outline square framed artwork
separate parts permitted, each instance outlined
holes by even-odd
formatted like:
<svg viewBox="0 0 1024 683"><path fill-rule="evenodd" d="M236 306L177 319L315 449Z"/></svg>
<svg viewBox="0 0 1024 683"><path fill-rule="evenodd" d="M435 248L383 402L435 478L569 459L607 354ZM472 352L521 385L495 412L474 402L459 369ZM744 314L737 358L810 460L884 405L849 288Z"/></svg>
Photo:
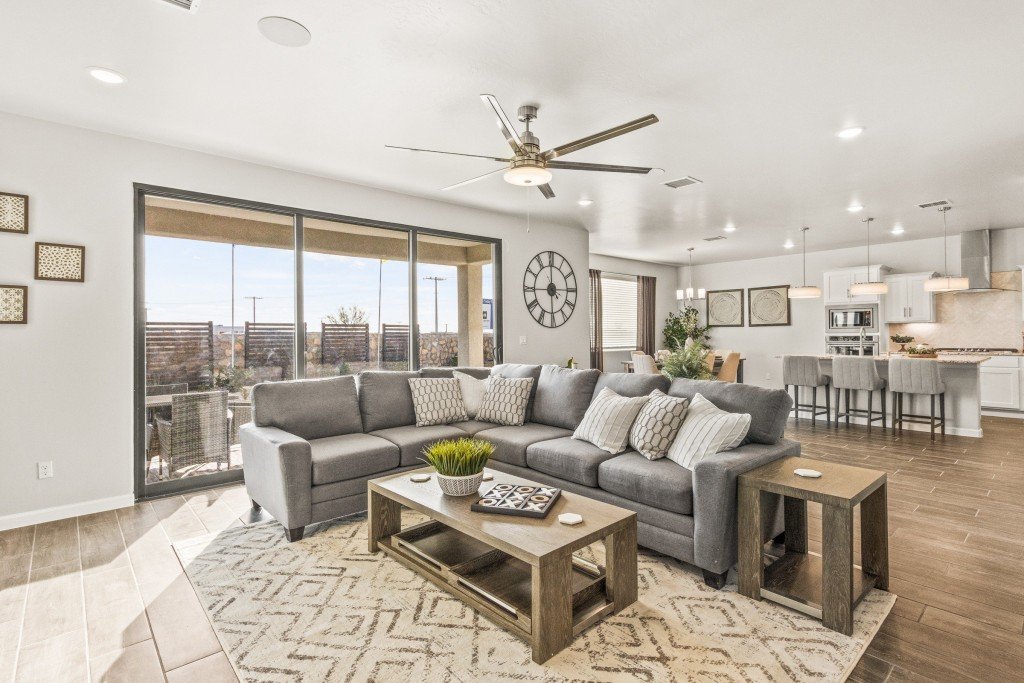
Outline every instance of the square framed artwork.
<svg viewBox="0 0 1024 683"><path fill-rule="evenodd" d="M85 246L37 242L35 258L35 279L42 280L78 282L84 282L85 276Z"/></svg>
<svg viewBox="0 0 1024 683"><path fill-rule="evenodd" d="M780 286L748 288L748 317L750 326L787 326L791 324L790 313L789 284Z"/></svg>
<svg viewBox="0 0 1024 683"><path fill-rule="evenodd" d="M0 232L6 232L22 234L29 234L29 197L25 195L0 192Z"/></svg>
<svg viewBox="0 0 1024 683"><path fill-rule="evenodd" d="M0 324L26 324L28 307L28 287L18 285L0 285Z"/></svg>
<svg viewBox="0 0 1024 683"><path fill-rule="evenodd" d="M744 327L744 320L743 289L731 289L727 290L710 290L706 292L706 318L708 327Z"/></svg>

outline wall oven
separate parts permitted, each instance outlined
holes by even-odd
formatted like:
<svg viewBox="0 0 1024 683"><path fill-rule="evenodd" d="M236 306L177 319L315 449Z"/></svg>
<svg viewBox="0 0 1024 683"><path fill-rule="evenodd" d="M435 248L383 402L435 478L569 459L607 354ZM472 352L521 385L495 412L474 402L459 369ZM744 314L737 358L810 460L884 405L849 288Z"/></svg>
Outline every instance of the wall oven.
<svg viewBox="0 0 1024 683"><path fill-rule="evenodd" d="M830 355L845 355L856 356L860 355L869 356L877 356L879 353L879 341L877 335L869 335L865 337L862 348L859 335L828 335L826 338L826 353ZM863 354L860 352L863 348Z"/></svg>
<svg viewBox="0 0 1024 683"><path fill-rule="evenodd" d="M878 309L877 304L867 306L856 306L830 307L826 309L827 321L826 327L829 332L858 331L862 328L869 334L879 332Z"/></svg>

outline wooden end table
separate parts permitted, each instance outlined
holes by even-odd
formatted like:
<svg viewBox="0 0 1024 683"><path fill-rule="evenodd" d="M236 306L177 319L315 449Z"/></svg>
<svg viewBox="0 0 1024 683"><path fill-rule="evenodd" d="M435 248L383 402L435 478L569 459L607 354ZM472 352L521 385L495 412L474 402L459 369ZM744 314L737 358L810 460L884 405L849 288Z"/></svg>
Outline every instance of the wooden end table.
<svg viewBox="0 0 1024 683"><path fill-rule="evenodd" d="M788 457L740 475L738 501L739 593L755 600L768 599L821 619L826 627L847 635L852 635L854 607L872 587L888 589L887 476L885 472L799 457ZM785 554L766 566L763 538L764 515L771 512L764 501L770 493L784 496L785 534ZM807 501L822 503L822 556L807 552ZM853 564L853 532L854 508L859 504L861 508L861 568ZM793 473L796 468L815 469L823 474L816 479L800 477Z"/></svg>
<svg viewBox="0 0 1024 683"><path fill-rule="evenodd" d="M531 642L533 660L541 664L569 645L576 635L609 614L617 613L635 601L638 593L636 516L634 512L565 491L544 519L474 512L469 507L479 496L451 497L442 494L435 477L424 483L411 482L410 473L434 473L429 467L368 481L369 552L379 549L458 598L498 624ZM576 556L572 553L600 540L604 542L607 558L605 568ZM496 484L539 485L514 476L488 469L495 479L481 484L484 491ZM401 506L409 507L429 517L430 521L402 530ZM562 512L578 512L585 520L576 526L561 525L556 519Z"/></svg>

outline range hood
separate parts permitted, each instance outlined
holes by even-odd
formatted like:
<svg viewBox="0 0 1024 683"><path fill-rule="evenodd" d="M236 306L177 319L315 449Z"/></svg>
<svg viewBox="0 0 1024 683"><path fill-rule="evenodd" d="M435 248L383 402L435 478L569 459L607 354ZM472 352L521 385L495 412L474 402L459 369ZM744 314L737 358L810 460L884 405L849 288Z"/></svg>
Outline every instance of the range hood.
<svg viewBox="0 0 1024 683"><path fill-rule="evenodd" d="M961 276L968 278L968 289L959 291L959 293L968 292L977 292L1000 291L992 287L991 272L991 232L988 228L981 230L965 231L960 234L961 242Z"/></svg>

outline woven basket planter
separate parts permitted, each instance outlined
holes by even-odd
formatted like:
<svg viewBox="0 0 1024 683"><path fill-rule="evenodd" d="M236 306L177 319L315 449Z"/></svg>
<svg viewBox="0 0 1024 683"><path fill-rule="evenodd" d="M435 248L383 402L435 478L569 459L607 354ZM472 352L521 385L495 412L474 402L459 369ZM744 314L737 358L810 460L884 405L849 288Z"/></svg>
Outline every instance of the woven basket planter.
<svg viewBox="0 0 1024 683"><path fill-rule="evenodd" d="M437 474L438 483L442 491L446 495L459 497L476 494L483 480L483 471L479 473L467 476L457 477L453 477Z"/></svg>

